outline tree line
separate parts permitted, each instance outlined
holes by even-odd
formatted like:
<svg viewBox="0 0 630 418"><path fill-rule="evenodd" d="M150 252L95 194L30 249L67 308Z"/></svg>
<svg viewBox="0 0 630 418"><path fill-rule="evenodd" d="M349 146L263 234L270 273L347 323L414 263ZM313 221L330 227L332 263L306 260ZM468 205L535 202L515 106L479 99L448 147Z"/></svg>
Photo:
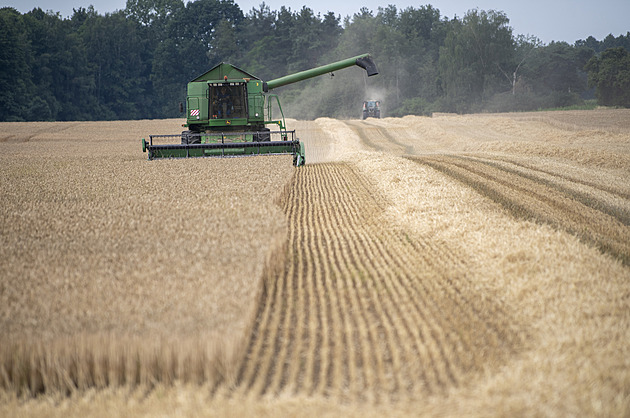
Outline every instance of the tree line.
<svg viewBox="0 0 630 418"><path fill-rule="evenodd" d="M598 41L592 37L570 44L563 42L544 43L534 36L515 35L503 11L471 9L463 17L447 18L431 5L401 9L391 5L374 11L364 8L345 18L331 12L321 15L309 8L272 10L264 3L245 14L233 0L128 0L125 9L100 15L92 7L75 9L69 18L37 8L23 14L10 7L0 8L0 121L75 120L112 120L179 117L178 104L185 99L187 82L221 62L229 62L266 81L271 79L366 52L372 53L381 75L367 79L360 72L347 70L280 88L285 115L302 118L329 117L358 117L363 99L374 98L382 100L387 115L426 114L437 112L520 111L582 104L585 99L596 98L599 104L630 107L630 33Z"/></svg>

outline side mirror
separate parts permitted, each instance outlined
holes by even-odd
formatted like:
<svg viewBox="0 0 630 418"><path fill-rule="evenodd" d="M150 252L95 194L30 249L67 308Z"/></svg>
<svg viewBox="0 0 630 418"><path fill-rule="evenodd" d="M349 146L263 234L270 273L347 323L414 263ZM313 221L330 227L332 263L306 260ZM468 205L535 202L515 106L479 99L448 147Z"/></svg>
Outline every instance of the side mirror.
<svg viewBox="0 0 630 418"><path fill-rule="evenodd" d="M185 112L184 111L183 103L181 101L179 104L179 112L181 113Z"/></svg>

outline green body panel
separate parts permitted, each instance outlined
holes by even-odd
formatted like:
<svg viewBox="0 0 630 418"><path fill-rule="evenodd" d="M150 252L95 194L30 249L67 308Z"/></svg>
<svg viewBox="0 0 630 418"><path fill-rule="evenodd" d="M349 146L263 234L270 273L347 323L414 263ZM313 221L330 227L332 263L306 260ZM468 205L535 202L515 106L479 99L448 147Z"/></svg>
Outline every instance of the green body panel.
<svg viewBox="0 0 630 418"><path fill-rule="evenodd" d="M248 104L249 114L249 120L256 124L264 122L264 118L265 96L263 93L263 82L259 80L252 80L247 83Z"/></svg>

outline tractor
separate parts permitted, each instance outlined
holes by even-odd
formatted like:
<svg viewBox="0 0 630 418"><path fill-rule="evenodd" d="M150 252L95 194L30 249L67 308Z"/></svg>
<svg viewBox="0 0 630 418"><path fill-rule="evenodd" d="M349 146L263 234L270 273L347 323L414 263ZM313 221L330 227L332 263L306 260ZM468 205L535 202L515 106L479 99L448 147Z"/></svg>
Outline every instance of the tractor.
<svg viewBox="0 0 630 418"><path fill-rule="evenodd" d="M362 115L362 119L364 120L370 117L375 118L380 118L381 111L380 108L380 100L367 100L363 102Z"/></svg>

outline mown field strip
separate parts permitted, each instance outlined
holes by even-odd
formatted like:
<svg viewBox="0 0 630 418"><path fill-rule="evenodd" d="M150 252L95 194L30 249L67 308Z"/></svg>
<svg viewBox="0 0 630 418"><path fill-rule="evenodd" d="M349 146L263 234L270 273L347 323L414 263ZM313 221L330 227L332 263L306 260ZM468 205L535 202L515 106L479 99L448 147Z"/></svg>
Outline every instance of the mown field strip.
<svg viewBox="0 0 630 418"><path fill-rule="evenodd" d="M395 134L386 128L381 127L375 124L379 122L369 119L364 121L349 121L345 122L361 139L362 143L366 146L371 149L382 151L387 151L388 153L403 154L413 154L413 147L399 141Z"/></svg>
<svg viewBox="0 0 630 418"><path fill-rule="evenodd" d="M630 188L627 183L622 186L602 182L598 182L581 177L575 174L571 175L564 172L561 167L556 167L555 170L545 169L532 165L534 164L517 161L513 158L509 158L505 156L489 157L485 156L485 158L476 157L476 159L491 161L495 163L510 167L513 169L520 169L524 172L530 171L543 178L547 178L554 179L557 184L564 180L575 187L582 186L589 187L600 192L608 193L621 199L630 200Z"/></svg>
<svg viewBox="0 0 630 418"><path fill-rule="evenodd" d="M628 202L620 195L616 195L617 201L621 200L621 210L607 203L595 194L575 191L578 187L561 186L554 182L544 178L539 174L533 174L506 167L500 163L456 156L440 156L438 157L413 157L414 161L431 167L463 182L506 208L516 216L549 224L567 231L587 242L595 245L601 250L618 258L625 264L630 263L630 229L627 218Z"/></svg>
<svg viewBox="0 0 630 418"><path fill-rule="evenodd" d="M347 164L319 164L305 167L297 172L294 187L287 192L284 207L289 226L287 265L284 274L268 279L246 354L241 366L232 396L318 395L352 401L375 403L408 400L419 394L443 393L447 388L463 384L475 373L491 365L495 367L520 348L521 342L512 315L489 296L480 297L478 290L468 283L465 271L453 253L442 244L412 239L403 231L392 226L382 218L383 204L362 177Z"/></svg>
<svg viewBox="0 0 630 418"><path fill-rule="evenodd" d="M529 164L525 164L503 157L485 158L470 156L458 156L461 158L479 162L548 186L569 197L578 201L584 205L603 212L617 219L625 225L630 226L630 193L628 188L624 189L605 183L587 180L568 175L560 171L555 172L538 168Z"/></svg>

